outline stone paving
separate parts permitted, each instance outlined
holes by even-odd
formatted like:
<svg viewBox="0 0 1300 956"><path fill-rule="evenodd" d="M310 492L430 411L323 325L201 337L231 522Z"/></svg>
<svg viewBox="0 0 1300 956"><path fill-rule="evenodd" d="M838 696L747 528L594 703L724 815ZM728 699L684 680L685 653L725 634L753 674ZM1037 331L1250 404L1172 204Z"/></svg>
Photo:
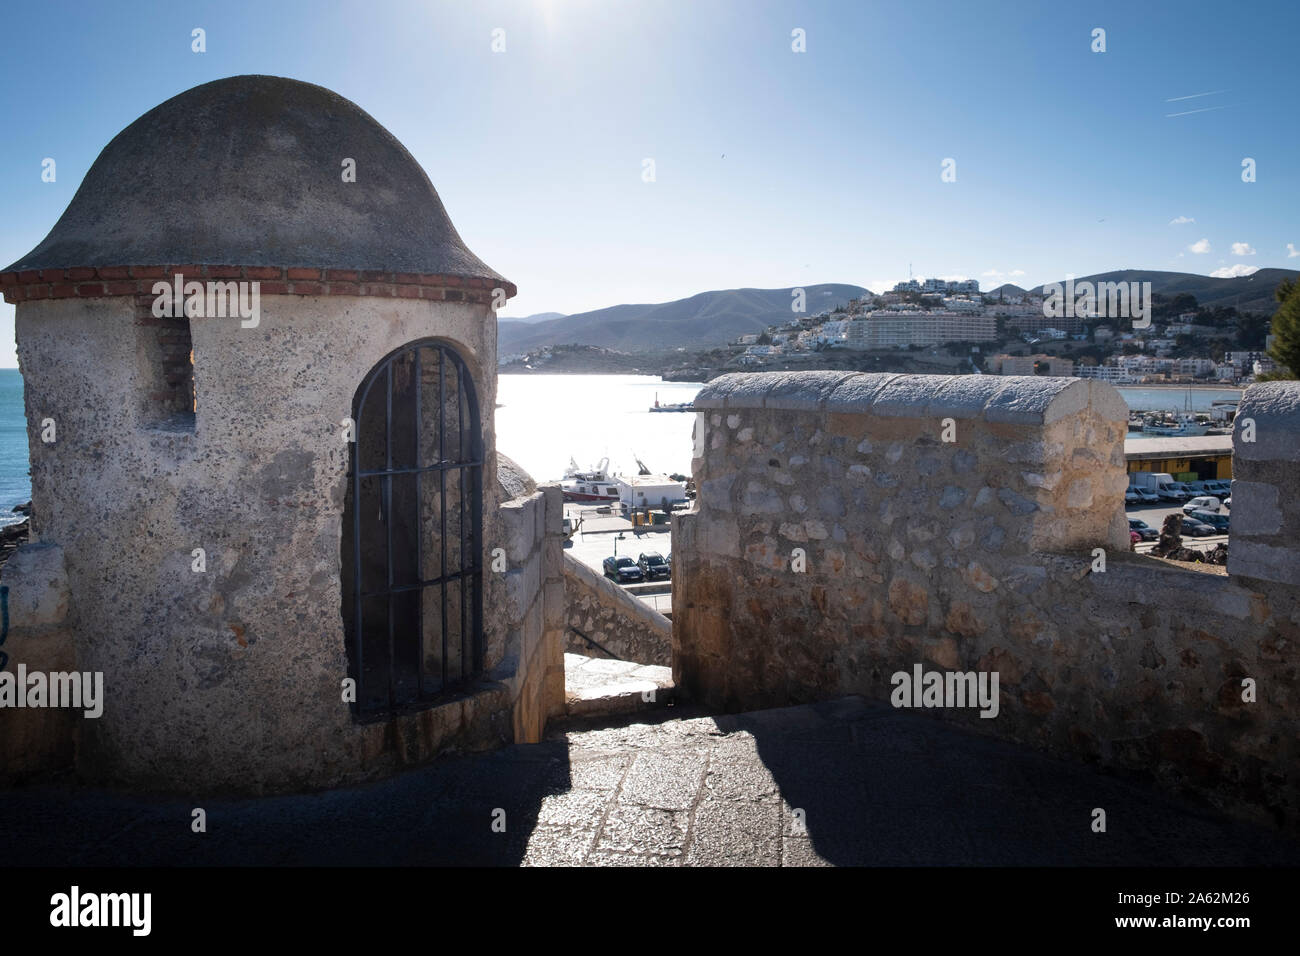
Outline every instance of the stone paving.
<svg viewBox="0 0 1300 956"><path fill-rule="evenodd" d="M829 703L731 716L691 716L679 707L597 728L570 721L541 744L442 760L380 783L313 794L240 800L146 798L52 784L4 793L0 825L0 860L7 864L586 865L1193 865L1300 864L1300 845L1269 828L1246 825L1076 764L1064 763L918 715L849 698ZM191 832L191 810L198 805L207 810L207 833ZM1107 810L1106 833L1090 829L1094 807Z"/></svg>

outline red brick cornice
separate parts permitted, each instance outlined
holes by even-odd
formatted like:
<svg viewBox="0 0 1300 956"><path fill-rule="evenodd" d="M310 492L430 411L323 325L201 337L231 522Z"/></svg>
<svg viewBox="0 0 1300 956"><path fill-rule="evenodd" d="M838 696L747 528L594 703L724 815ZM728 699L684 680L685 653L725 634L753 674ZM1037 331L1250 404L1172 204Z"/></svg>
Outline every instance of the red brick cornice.
<svg viewBox="0 0 1300 956"><path fill-rule="evenodd" d="M508 299L518 292L513 283L482 278L360 270L186 264L163 266L78 267L0 273L0 288L7 303L59 298L152 295L154 283L181 274L186 281L258 281L261 295L330 295L423 299L490 303L495 288L503 289Z"/></svg>

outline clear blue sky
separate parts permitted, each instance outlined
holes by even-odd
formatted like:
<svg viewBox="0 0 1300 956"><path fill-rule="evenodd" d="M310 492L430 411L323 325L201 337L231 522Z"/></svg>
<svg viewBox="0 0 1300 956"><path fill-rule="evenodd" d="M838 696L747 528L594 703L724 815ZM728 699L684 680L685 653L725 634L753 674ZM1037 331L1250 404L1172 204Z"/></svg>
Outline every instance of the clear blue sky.
<svg viewBox="0 0 1300 956"><path fill-rule="evenodd" d="M7 125L0 151L0 260L11 263L44 238L103 145L141 113L191 86L230 74L270 73L322 84L353 100L391 130L425 167L468 246L521 289L504 314L575 312L623 302L666 301L709 289L851 282L877 289L908 274L979 278L984 288L1009 280L1022 286L1122 267L1197 272L1300 264L1286 246L1300 247L1300 133L1296 124L1300 7L1294 0L1234 5L1190 2L769 2L765 0L455 0L161 3L39 3L7 7L0 96ZM13 308L0 306L0 366L13 366ZM193 27L206 29L207 53L190 52ZM1242 157L1257 160L1257 182L1241 182ZM45 156L57 160L57 183L39 178ZM1106 29L1106 53L1091 52L1091 31ZM941 182L943 159L956 160L956 183ZM505 29L505 53L491 52L493 29ZM790 49L795 28L806 31L806 53ZM656 182L641 179L645 158L655 160Z"/></svg>

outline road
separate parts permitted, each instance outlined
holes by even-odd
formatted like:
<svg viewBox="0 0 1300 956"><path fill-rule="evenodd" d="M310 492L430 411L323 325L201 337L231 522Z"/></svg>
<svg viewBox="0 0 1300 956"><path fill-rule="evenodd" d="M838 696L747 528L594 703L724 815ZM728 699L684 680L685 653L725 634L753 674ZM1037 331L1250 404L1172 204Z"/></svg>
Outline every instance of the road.
<svg viewBox="0 0 1300 956"><path fill-rule="evenodd" d="M621 516L597 514L595 507L566 503L565 512L567 517L584 519L581 527L565 550L575 558L598 572L603 573L602 561L611 555L628 556L635 560L643 553L655 551L666 557L671 551L670 531L668 524L639 529L633 528L631 522ZM646 604L661 613L669 613L671 609L671 593L636 595Z"/></svg>

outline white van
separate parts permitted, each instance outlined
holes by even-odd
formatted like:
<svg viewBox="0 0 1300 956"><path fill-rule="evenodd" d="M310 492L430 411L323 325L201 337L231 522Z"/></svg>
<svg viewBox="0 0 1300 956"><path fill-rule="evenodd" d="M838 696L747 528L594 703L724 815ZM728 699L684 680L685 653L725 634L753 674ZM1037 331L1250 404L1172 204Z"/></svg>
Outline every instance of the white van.
<svg viewBox="0 0 1300 956"><path fill-rule="evenodd" d="M1189 515L1198 510L1211 512L1217 514L1221 512L1222 508L1222 503L1217 497L1209 496L1194 497L1183 506L1183 512Z"/></svg>
<svg viewBox="0 0 1300 956"><path fill-rule="evenodd" d="M1194 492L1186 485L1180 482L1172 481L1161 483L1157 489L1157 493L1160 499L1175 502L1184 502L1196 496Z"/></svg>

